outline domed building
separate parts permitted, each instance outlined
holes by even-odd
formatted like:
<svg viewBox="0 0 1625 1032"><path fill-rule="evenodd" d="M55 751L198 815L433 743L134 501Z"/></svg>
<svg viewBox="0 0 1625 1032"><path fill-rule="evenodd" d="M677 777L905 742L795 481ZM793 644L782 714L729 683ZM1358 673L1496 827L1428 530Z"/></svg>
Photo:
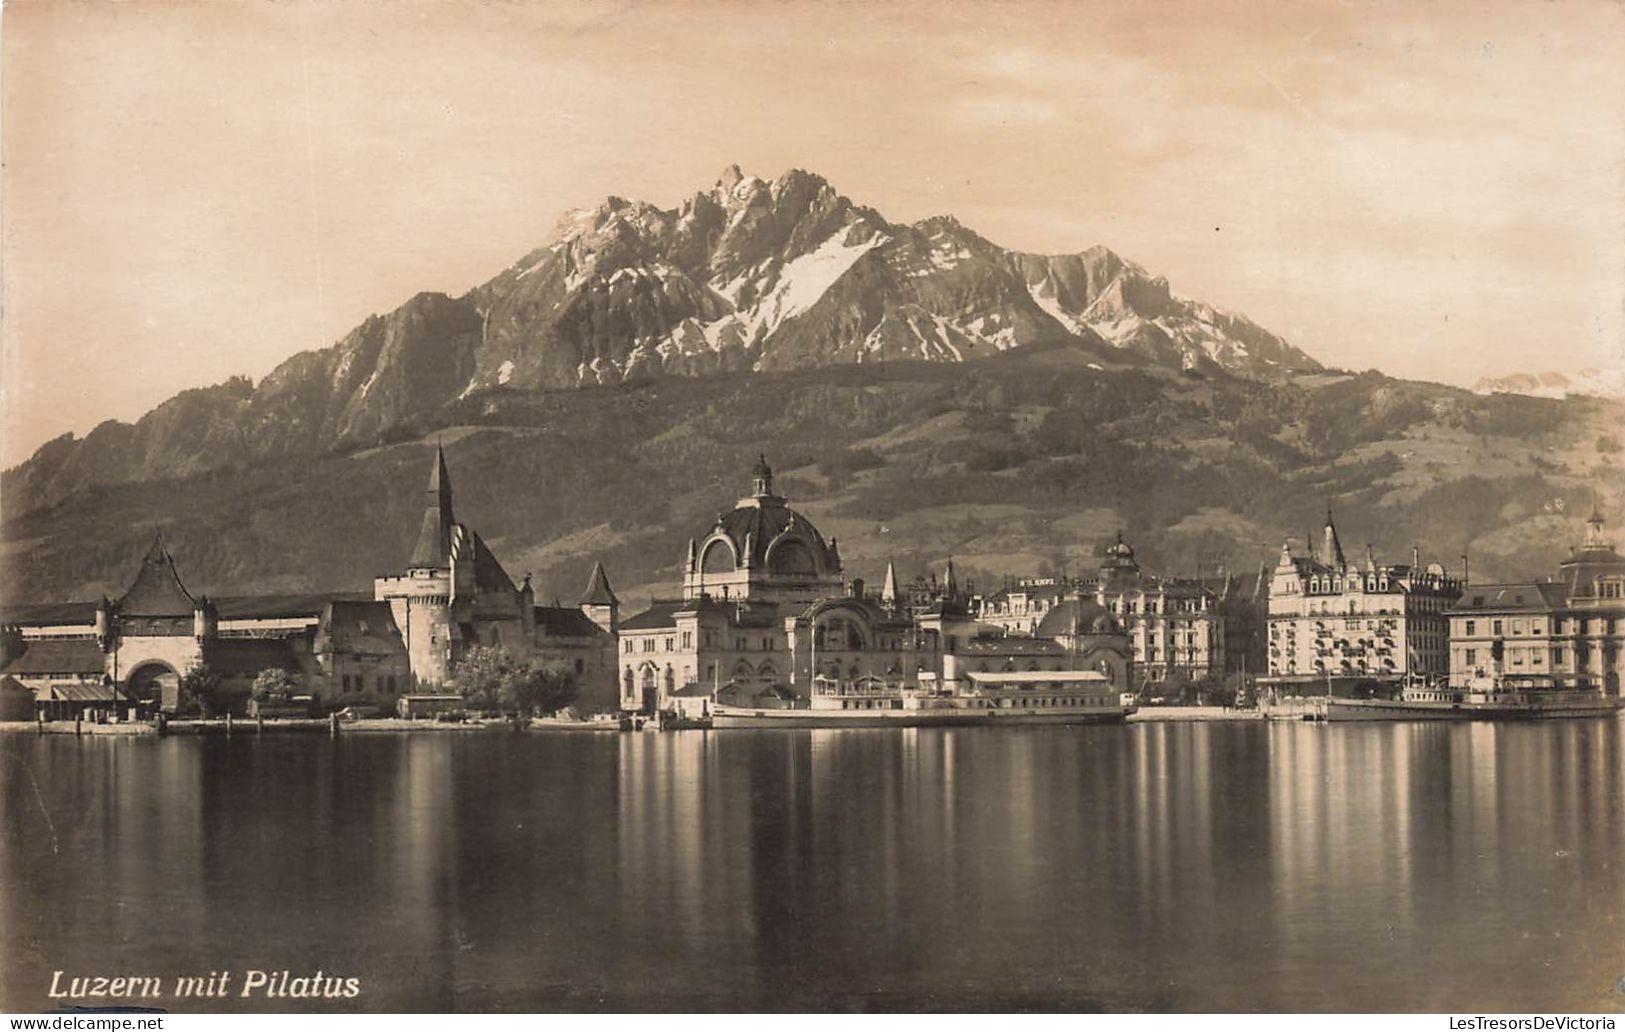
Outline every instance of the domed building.
<svg viewBox="0 0 1625 1032"><path fill-rule="evenodd" d="M690 539L684 564L683 598L807 603L843 594L841 561L835 540L826 541L816 527L773 491L773 472L763 455L752 471L752 493L740 499L733 510L719 515L715 525L702 538Z"/></svg>
<svg viewBox="0 0 1625 1032"><path fill-rule="evenodd" d="M703 715L710 700L760 708L808 706L813 701L865 709L895 703L898 691L932 685L939 689L970 690L974 684L997 685L1034 674L1089 670L1092 680L1119 692L1127 688L1130 657L1122 630L1109 620L1078 638L1078 647L1016 635L969 615L950 560L943 584L933 584L927 599L904 588L889 562L878 596L857 580L844 583L839 548L773 489L773 472L763 456L752 471L752 491L686 547L681 596L659 601L619 624L621 707L628 712Z"/></svg>
<svg viewBox="0 0 1625 1032"><path fill-rule="evenodd" d="M1601 512L1594 512L1588 521L1584 543L1560 564L1555 578L1536 581L1468 585L1458 603L1449 611L1450 685L1464 688L1485 679L1520 688L1591 690L1618 697L1625 663L1625 560L1606 538Z"/></svg>
<svg viewBox="0 0 1625 1032"><path fill-rule="evenodd" d="M1092 599L1074 599L1061 602L1051 609L1039 623L1035 636L1053 639L1069 645L1068 639L1076 639L1086 636L1123 636L1122 624L1112 612Z"/></svg>
<svg viewBox="0 0 1625 1032"><path fill-rule="evenodd" d="M1109 609L1093 599L1081 598L1062 602L1051 608L1039 623L1035 637L1055 642L1077 660L1076 669L1097 670L1108 675L1114 683L1127 687L1132 684L1131 673L1134 661L1133 645L1121 622Z"/></svg>

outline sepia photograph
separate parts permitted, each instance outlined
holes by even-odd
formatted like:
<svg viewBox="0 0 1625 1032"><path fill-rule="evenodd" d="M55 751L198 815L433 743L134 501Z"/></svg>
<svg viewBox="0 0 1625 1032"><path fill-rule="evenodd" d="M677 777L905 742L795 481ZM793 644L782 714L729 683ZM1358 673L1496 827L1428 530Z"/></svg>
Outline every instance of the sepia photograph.
<svg viewBox="0 0 1625 1032"><path fill-rule="evenodd" d="M1102 1014L1187 1028L1200 1014L1457 1016L1536 1015L1501 1027L1612 1029L1625 998L1625 2L1607 0L3 0L0 37L0 1012L58 1021L11 1028L161 1030L169 1016L626 1014Z"/></svg>

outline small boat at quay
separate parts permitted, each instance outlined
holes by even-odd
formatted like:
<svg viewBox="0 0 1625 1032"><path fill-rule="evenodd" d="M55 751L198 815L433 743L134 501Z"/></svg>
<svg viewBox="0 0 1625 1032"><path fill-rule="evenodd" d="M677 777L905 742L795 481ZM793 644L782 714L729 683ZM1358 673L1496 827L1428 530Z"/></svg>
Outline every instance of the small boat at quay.
<svg viewBox="0 0 1625 1032"><path fill-rule="evenodd" d="M776 708L711 703L709 713L712 728L783 728L900 727L1123 723L1137 708L1114 689L1103 675L1093 672L1034 671L970 674L966 687L942 689L898 687L882 683L816 687L813 696L803 704Z"/></svg>
<svg viewBox="0 0 1625 1032"><path fill-rule="evenodd" d="M1522 720L1601 717L1612 717L1622 709L1622 700L1593 690L1530 689L1498 687L1487 689L1432 687L1405 689L1397 699L1367 699L1333 698L1325 700L1325 719L1329 722L1415 720Z"/></svg>
<svg viewBox="0 0 1625 1032"><path fill-rule="evenodd" d="M1523 720L1613 717L1625 707L1625 699L1593 689L1551 688L1516 685L1492 678L1480 678L1461 686L1420 682L1406 684L1395 698L1302 697L1278 700L1266 708L1266 715L1279 719L1337 722L1448 720Z"/></svg>

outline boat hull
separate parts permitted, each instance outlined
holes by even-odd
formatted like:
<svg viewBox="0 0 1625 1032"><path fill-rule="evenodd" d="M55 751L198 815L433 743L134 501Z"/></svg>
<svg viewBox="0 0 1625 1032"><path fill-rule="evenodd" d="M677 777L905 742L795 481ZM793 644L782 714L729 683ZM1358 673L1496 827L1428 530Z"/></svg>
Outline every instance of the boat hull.
<svg viewBox="0 0 1625 1032"><path fill-rule="evenodd" d="M1620 700L1598 699L1594 701L1553 703L1464 703L1387 700L1330 699L1325 702L1323 719L1329 722L1446 720L1451 721L1478 720L1529 720L1613 717L1622 709Z"/></svg>
<svg viewBox="0 0 1625 1032"><path fill-rule="evenodd" d="M901 728L916 727L1123 724L1126 720L1129 710L1045 712L1004 711L991 709L934 709L854 711L811 709L753 709L718 705L712 708L711 725L714 729L769 728Z"/></svg>

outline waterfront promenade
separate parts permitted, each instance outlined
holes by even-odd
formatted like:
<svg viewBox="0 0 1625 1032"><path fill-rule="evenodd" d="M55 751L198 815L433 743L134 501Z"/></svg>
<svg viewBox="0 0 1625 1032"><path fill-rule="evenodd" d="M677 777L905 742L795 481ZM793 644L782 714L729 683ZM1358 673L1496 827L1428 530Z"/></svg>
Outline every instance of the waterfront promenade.
<svg viewBox="0 0 1625 1032"><path fill-rule="evenodd" d="M512 721L495 719L460 722L445 722L423 719L382 718L340 721L335 725L331 719L274 718L259 722L249 717L228 722L222 719L200 720L175 719L167 721L161 733L153 721L129 721L113 723L61 720L44 722L22 721L0 722L0 734L92 735L96 736L203 735L410 733L512 731ZM1129 723L1257 721L1263 717L1259 711L1221 707L1146 707L1127 717ZM605 732L626 730L615 720L571 720L556 718L533 718L524 730L546 732Z"/></svg>

